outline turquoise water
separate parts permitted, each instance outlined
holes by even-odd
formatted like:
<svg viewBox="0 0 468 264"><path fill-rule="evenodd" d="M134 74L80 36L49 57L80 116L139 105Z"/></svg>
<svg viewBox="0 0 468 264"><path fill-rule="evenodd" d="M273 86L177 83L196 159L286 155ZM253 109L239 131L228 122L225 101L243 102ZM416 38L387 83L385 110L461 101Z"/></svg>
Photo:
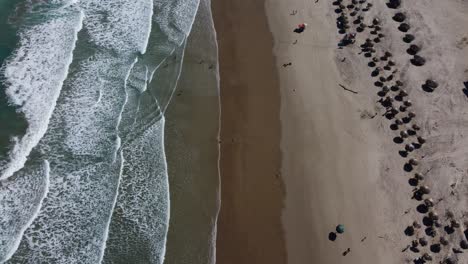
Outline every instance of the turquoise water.
<svg viewBox="0 0 468 264"><path fill-rule="evenodd" d="M109 1L95 0L80 1L68 0L46 1L2 2L0 20L4 28L3 61L1 71L2 85L2 131L0 143L4 150L0 160L0 263L162 263L165 255L170 209L168 175L164 145L165 111L177 86L183 63L186 45L199 4L198 0L178 0L166 1L138 0L134 1L118 0Z"/></svg>

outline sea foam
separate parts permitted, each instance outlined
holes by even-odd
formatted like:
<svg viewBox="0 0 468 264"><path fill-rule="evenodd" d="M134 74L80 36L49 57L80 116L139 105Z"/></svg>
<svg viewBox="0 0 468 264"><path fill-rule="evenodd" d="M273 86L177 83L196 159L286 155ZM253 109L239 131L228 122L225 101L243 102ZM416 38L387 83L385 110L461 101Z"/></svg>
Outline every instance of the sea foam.
<svg viewBox="0 0 468 264"><path fill-rule="evenodd" d="M29 154L46 132L49 120L60 92L63 82L67 75L78 33L82 27L84 16L83 12L72 9L51 20L32 27L20 33L20 40L19 47L3 66L1 70L5 78L6 92L10 103L18 107L19 111L23 113L28 122L28 127L25 135L18 139L10 152L7 160L0 162L0 179L6 179L22 168Z"/></svg>

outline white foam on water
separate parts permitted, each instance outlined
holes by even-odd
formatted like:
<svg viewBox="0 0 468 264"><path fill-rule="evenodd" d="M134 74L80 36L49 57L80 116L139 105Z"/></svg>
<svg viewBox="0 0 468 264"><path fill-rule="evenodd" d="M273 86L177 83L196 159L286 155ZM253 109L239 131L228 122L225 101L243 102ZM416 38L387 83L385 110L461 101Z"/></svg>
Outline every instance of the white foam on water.
<svg viewBox="0 0 468 264"><path fill-rule="evenodd" d="M169 200L167 167L164 148L164 117L156 116L157 100L149 91L148 81L159 79L149 54L157 49L163 50L163 58L158 58L156 64L170 56L178 45L182 44L191 27L196 11L198 0L159 1L154 3L148 0L126 1L122 0L108 1L92 0L77 2L72 1L70 7L80 6L84 11L85 19L81 13L81 22L90 38L87 42L95 49L89 59L79 58L67 79L56 107L55 102L60 91L53 95L44 93L56 83L49 80L45 88L32 91L15 103L23 108L30 104L31 113L37 113L38 123L44 125L43 118L44 107L51 107L49 115L53 114L49 123L45 123L42 134L35 131L34 135L39 137L27 153L24 161L33 147L41 149L53 166L50 175L50 190L48 196L30 227L25 231L17 252L11 259L10 263L35 263L40 260L46 263L97 263L105 260L104 250L111 244L118 247L126 245L125 236L112 240L112 221L110 211L124 206L129 218L150 240L150 251L145 253L151 255L152 263L163 263L169 219ZM39 30L41 34L59 36L59 41L45 41L54 47L74 34L61 35L74 21L73 16L62 17L58 16L48 22L67 22L58 28L46 27ZM167 18L162 27L173 43L169 46L155 47L150 39L165 36L151 36L149 21L154 24L162 21ZM173 73L166 73L168 78L177 78L161 82L163 86L156 88L172 93L180 73L180 67L175 64ZM141 98L132 93L135 105L129 106L129 84L140 93L145 94ZM52 57L55 64L47 69L36 69L39 74L55 76L49 72L57 65L58 57ZM124 132L133 132L127 127L126 118L131 118L130 126L139 127L139 132L127 137ZM71 61L79 27L75 32L69 59ZM35 45L31 54L39 53L41 46ZM29 163L17 173L31 170ZM137 53L145 53L142 59L135 61ZM168 12L159 19L157 10ZM130 192L132 187L143 192ZM67 76L69 62L64 69ZM132 234L131 240L139 235ZM125 108L133 111L124 112ZM19 146L24 137L19 139Z"/></svg>
<svg viewBox="0 0 468 264"><path fill-rule="evenodd" d="M161 29L169 39L169 41L173 43L177 46L180 46L191 30L200 1L198 0L175 0L171 1L163 0L154 0L154 11L156 15L154 19Z"/></svg>
<svg viewBox="0 0 468 264"><path fill-rule="evenodd" d="M86 13L87 17L85 24L93 41L101 47L116 51L120 53L136 52L145 53L152 24L147 22L151 20L153 13L152 0L136 0L132 1L124 0L105 1L99 0L89 0L81 3Z"/></svg>
<svg viewBox="0 0 468 264"><path fill-rule="evenodd" d="M6 92L10 103L19 107L19 111L23 113L28 123L28 127L24 136L18 140L9 153L8 163L0 166L0 179L6 179L23 167L31 150L36 146L47 130L48 124L64 81L68 73L68 69L71 64L78 34L82 27L85 13L73 10L62 16L42 24L34 26L21 33L19 47L3 66L1 70L5 76Z"/></svg>
<svg viewBox="0 0 468 264"><path fill-rule="evenodd" d="M10 259L18 248L24 233L37 217L42 206L44 200L48 195L50 179L49 181L50 169L49 162L45 160L42 166L29 173L18 173L18 178L12 181L7 181L0 185L0 251L0 263L3 263Z"/></svg>
<svg viewBox="0 0 468 264"><path fill-rule="evenodd" d="M111 209L109 212L109 215L107 223L103 233L103 237L101 247L100 253L98 259L98 263L102 263L104 256L105 251L107 242L109 235L109 228L111 223L112 217L112 213L115 207L119 193L119 188L124 166L125 161L122 150L121 152L120 150L120 168L118 178L117 186Z"/></svg>
<svg viewBox="0 0 468 264"><path fill-rule="evenodd" d="M119 194L113 215L103 263L132 263L150 263L159 264L163 263L167 236L169 216L169 192L167 169L164 147L164 118L161 118L139 134L132 136L131 140L123 144L122 151L125 161L119 189Z"/></svg>

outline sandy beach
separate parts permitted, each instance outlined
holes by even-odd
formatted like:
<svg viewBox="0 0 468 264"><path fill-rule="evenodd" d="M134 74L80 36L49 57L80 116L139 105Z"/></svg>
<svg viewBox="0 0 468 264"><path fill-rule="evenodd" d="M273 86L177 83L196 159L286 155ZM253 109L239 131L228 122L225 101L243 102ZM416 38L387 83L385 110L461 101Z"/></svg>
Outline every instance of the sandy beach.
<svg viewBox="0 0 468 264"><path fill-rule="evenodd" d="M467 173L468 141L464 135L468 130L468 93L463 90L468 77L468 59L467 24L468 4L462 1L405 1L395 9L387 7L387 1L369 1L347 8L351 1L342 1L345 7L341 11L350 21L348 32L356 32L354 8L359 7L356 15L362 15L361 22L369 26L378 17L378 27L368 28L357 34L355 44L338 49L338 43L345 35L338 32L336 6L327 1L271 0L264 2L246 3L250 1L212 2L220 52L221 101L221 183L222 201L218 230L217 263L415 263L430 255L434 263L452 260L467 264L468 258L459 245L466 235L468 185L466 181ZM419 66L410 61L415 56L408 54L409 44L401 40L405 35L393 17L401 11L409 28L405 34L413 34L425 63ZM328 236L338 224L344 224L347 230L332 242ZM428 80L435 80L439 86L431 92L421 86ZM366 52L359 46L372 38L374 51ZM300 35L292 30L302 23L307 23L306 29ZM390 59L393 63L388 70L381 69L374 77L375 67L387 65ZM387 95L392 98L390 109L383 101ZM414 184L415 173L419 173L425 178ZM417 199L426 186L431 192ZM391 58L380 59L386 52L391 52ZM420 239L427 240L428 246L419 244ZM396 114L388 115L393 106ZM408 130L411 135L399 137ZM375 65L368 64L375 57ZM365 11L368 2L373 5ZM390 91L385 86L397 88ZM403 90L403 100L398 99ZM349 254L342 255L349 248Z"/></svg>
<svg viewBox="0 0 468 264"><path fill-rule="evenodd" d="M212 1L213 15L218 37L220 72L221 109L220 158L221 190L221 207L218 221L217 254L217 263L285 263L286 259L281 216L283 206L284 192L280 174L281 167L280 138L280 109L279 84L276 74L275 60L272 55L273 44L266 17L262 15L264 8L263 2L241 1Z"/></svg>

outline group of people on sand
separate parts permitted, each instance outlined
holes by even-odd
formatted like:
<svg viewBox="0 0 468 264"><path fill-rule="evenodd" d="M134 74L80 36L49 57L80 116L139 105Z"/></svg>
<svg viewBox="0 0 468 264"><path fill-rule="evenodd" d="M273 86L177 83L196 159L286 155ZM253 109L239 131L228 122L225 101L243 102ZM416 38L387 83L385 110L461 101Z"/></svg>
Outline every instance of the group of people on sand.
<svg viewBox="0 0 468 264"><path fill-rule="evenodd" d="M383 45L378 44L386 37L382 32L381 20L377 18L372 19L370 23L366 24L364 15L373 5L365 0L337 0L332 4L336 6L335 13L339 14L337 21L338 33L344 36L337 46L343 47L354 44L358 33L368 32L365 41L360 47L360 53L371 60L367 65L372 68L371 77L379 79L373 84L381 89L377 94L382 98L378 101L386 110L383 116L392 121L390 128L400 133L394 139L395 143L401 144L406 143L404 149L400 151L400 155L404 157L411 156L426 143L426 139L420 135L421 129L415 121L416 114L411 110L413 105L412 101L408 99L409 94L404 88L404 83L397 78L398 71L391 52L387 51L382 52ZM440 217L435 207L442 199L434 200L430 195L432 190L426 184L424 173L415 172L408 182L414 187L411 198L420 202L416 209L424 215L422 223L415 221L404 230L406 236L415 236L414 240L403 251L409 250L420 255L413 260L414 263L425 263L436 259L431 254L431 252L436 254L445 251L437 256L441 263L457 263L457 255L468 250L468 222L465 222L465 230L452 212L446 212L445 218ZM423 66L426 59L416 54L421 50L418 46L411 44L406 53L415 56L410 60L414 66ZM411 27L403 21L407 18L402 12L398 12L394 15L393 20L401 23L398 29L405 34ZM415 157L411 157L404 165L404 171L411 173L420 167L420 161ZM423 86L424 91L432 92L439 86L435 80L427 80ZM387 4L388 8L397 9L401 8L401 0L390 0ZM403 42L410 43L416 38L412 35L406 34L403 38ZM349 253L350 249L343 253L344 256ZM448 236L455 236L449 240ZM425 230L421 231L424 224ZM350 23L351 18L355 20ZM457 233L456 229L462 231ZM356 32L351 32L352 28Z"/></svg>

